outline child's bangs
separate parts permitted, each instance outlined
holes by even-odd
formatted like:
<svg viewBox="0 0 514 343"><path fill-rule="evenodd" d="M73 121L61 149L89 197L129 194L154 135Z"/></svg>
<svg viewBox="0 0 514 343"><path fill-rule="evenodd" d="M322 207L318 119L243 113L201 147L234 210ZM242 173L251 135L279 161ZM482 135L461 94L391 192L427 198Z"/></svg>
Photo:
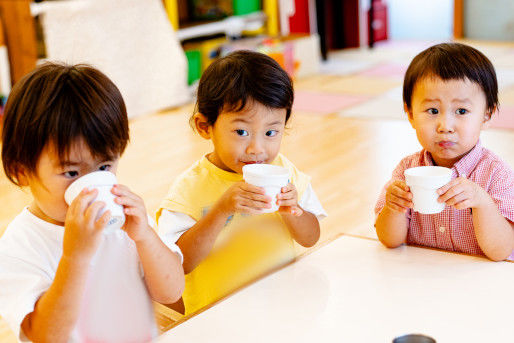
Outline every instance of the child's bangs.
<svg viewBox="0 0 514 343"><path fill-rule="evenodd" d="M123 127L125 123L123 109L115 108L104 99L96 98L91 89L67 89L62 92L76 94L64 94L58 98L63 100L60 104L56 104L55 114L49 128L61 163L68 158L71 147L82 139L93 157L108 160L113 160L122 154L126 147L128 140L128 129ZM84 95L89 93L89 97Z"/></svg>

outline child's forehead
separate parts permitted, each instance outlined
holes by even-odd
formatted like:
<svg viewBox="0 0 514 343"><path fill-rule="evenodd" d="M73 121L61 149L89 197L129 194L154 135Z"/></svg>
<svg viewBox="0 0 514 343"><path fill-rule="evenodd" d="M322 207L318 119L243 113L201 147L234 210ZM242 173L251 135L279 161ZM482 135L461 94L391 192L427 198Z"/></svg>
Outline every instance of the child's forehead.
<svg viewBox="0 0 514 343"><path fill-rule="evenodd" d="M58 144L54 141L50 141L45 147L42 152L51 162L55 166L61 166L71 164L79 164L82 162L93 162L95 161L111 159L106 156L100 156L94 153L83 138L76 138L62 148L60 153Z"/></svg>
<svg viewBox="0 0 514 343"><path fill-rule="evenodd" d="M414 86L414 93L422 89L425 90L444 91L449 90L457 91L460 90L474 90L478 89L481 90L481 86L476 82L473 81L466 77L462 78L458 78L444 79L436 75L432 74L431 75L425 76L417 80Z"/></svg>
<svg viewBox="0 0 514 343"><path fill-rule="evenodd" d="M286 114L286 109L276 108L272 108L256 101L248 101L243 109L239 111L233 110L225 110L221 112L220 117L224 116L224 119L231 122L238 121L254 122L261 121L276 121L276 120L285 122Z"/></svg>

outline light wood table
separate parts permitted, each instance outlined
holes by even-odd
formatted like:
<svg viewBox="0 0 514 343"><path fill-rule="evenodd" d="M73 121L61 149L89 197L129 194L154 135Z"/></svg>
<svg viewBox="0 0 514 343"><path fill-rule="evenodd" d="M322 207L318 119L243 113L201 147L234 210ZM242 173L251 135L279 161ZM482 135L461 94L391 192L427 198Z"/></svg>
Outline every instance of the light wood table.
<svg viewBox="0 0 514 343"><path fill-rule="evenodd" d="M402 247L391 250L384 247L376 240L347 236L341 237L283 269L243 289L229 298L171 329L160 337L159 342L388 342L397 336L410 333L421 333L431 336L439 342L514 342L511 316L514 303L512 288L514 281L514 264L507 262L494 263L482 258L416 247Z"/></svg>

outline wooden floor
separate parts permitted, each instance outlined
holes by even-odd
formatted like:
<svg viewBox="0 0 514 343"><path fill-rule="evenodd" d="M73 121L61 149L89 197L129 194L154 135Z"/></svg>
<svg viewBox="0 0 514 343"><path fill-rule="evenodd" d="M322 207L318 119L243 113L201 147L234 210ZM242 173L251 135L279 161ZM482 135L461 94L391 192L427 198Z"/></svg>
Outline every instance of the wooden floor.
<svg viewBox="0 0 514 343"><path fill-rule="evenodd" d="M346 118L333 114L320 116L310 113L295 111L283 142L282 152L303 171L312 177L312 184L329 216L321 223L322 229L321 241L325 241L341 233L346 233L374 238L373 219L373 207L382 186L389 178L394 167L401 158L420 149L413 130L406 120L397 120ZM118 173L119 181L129 186L145 200L149 212L153 214L167 191L170 184L178 174L210 150L210 143L197 136L187 124L193 106L189 105L178 109L142 117L131 121L131 143L121 160ZM30 195L10 184L2 173L0 182L0 235L11 220L30 200ZM514 131L502 130L487 130L482 135L483 144L504 158L510 165L514 165ZM14 338L6 327L4 322L0 321L0 342L14 342ZM300 87L303 82L309 83L309 79L298 82Z"/></svg>

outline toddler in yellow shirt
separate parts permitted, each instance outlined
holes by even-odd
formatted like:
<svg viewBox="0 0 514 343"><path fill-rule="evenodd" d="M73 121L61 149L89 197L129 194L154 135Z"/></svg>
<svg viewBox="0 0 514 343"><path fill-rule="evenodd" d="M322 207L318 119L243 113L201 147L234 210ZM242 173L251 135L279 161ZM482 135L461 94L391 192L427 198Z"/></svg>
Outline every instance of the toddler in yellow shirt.
<svg viewBox="0 0 514 343"><path fill-rule="evenodd" d="M212 141L214 149L194 164L176 179L157 213L159 232L175 240L184 254L183 266L186 274L186 284L183 299L186 314L192 313L214 302L268 272L295 259L294 241L305 247L313 246L318 240L320 233L319 220L326 215L310 183L310 177L301 172L288 160L279 151L286 124L290 116L294 97L292 82L286 72L272 59L264 54L247 51L237 51L217 60L204 72L199 84L195 113L191 119L192 125L201 136ZM264 189L244 182L242 172L243 166L254 163L264 163L277 165L289 169L290 182L274 200L266 196ZM272 201L276 201L279 208L278 212L262 214L263 210L271 207Z"/></svg>

